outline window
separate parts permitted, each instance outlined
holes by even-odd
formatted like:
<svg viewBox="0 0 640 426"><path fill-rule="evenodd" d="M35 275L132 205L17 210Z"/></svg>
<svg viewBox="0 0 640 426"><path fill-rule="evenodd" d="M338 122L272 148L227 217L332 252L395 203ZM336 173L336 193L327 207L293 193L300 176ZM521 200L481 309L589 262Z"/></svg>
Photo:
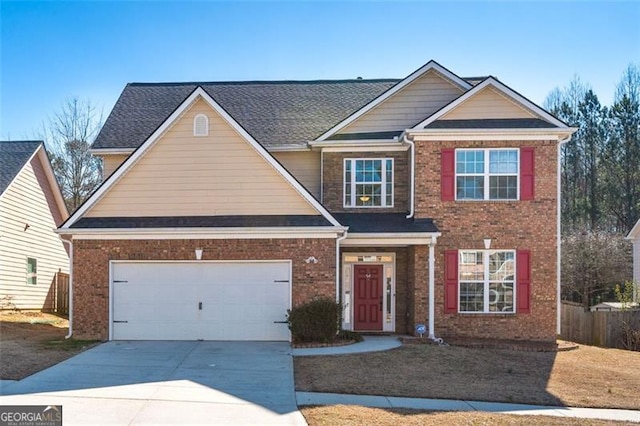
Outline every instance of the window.
<svg viewBox="0 0 640 426"><path fill-rule="evenodd" d="M393 207L393 159L345 159L344 168L344 207Z"/></svg>
<svg viewBox="0 0 640 426"><path fill-rule="evenodd" d="M194 136L208 136L209 132L208 117L203 114L197 114L194 119L194 129L193 127Z"/></svg>
<svg viewBox="0 0 640 426"><path fill-rule="evenodd" d="M27 258L27 272L26 276L27 284L34 285L38 284L37 283L37 259L31 258Z"/></svg>
<svg viewBox="0 0 640 426"><path fill-rule="evenodd" d="M462 149L456 151L455 175L456 179L456 199L461 200L518 200L519 149Z"/></svg>
<svg viewBox="0 0 640 426"><path fill-rule="evenodd" d="M469 313L514 313L515 275L515 251L476 250L468 251L461 250L459 260L459 311Z"/></svg>

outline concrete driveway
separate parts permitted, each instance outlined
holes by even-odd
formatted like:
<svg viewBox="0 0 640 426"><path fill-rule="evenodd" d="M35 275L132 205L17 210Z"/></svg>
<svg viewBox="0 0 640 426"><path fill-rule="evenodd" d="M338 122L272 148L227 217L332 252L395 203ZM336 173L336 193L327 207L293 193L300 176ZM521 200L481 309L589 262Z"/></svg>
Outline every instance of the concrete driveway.
<svg viewBox="0 0 640 426"><path fill-rule="evenodd" d="M307 425L296 406L290 345L285 342L193 342L165 341L161 342L109 342L84 352L55 366L3 388L0 405L63 405L63 425L82 424L222 424Z"/></svg>

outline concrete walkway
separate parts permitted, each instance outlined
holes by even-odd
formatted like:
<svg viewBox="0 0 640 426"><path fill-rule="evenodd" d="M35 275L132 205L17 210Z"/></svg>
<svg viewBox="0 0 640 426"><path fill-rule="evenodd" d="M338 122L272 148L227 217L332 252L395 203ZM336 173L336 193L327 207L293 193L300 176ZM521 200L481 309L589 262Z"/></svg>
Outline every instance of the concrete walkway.
<svg viewBox="0 0 640 426"><path fill-rule="evenodd" d="M435 411L478 411L504 414L527 415L539 415L559 417L565 417L633 422L640 423L640 411L616 409L579 408L571 407L548 406L472 401L413 398L377 396L300 392L296 392L297 406L314 405L355 405L379 408L404 408Z"/></svg>
<svg viewBox="0 0 640 426"><path fill-rule="evenodd" d="M383 351L399 347L402 345L397 336L363 336L364 340L361 342L349 345L330 347L308 348L297 348L292 350L293 356L312 356L337 355Z"/></svg>

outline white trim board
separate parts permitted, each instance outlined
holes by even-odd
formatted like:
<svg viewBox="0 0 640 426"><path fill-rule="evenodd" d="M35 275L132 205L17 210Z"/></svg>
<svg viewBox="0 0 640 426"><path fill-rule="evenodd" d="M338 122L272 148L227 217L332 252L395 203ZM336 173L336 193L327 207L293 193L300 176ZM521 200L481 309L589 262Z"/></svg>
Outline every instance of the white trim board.
<svg viewBox="0 0 640 426"><path fill-rule="evenodd" d="M67 229L80 218L103 197L110 188L128 172L131 168L191 106L200 97L225 120L229 123L234 130L249 143L252 148L261 156L314 208L333 225L337 227L341 226L337 220L263 147L222 108L202 87L198 86L162 124L150 137L127 158L117 170L110 175L107 179L76 211L62 226L61 229Z"/></svg>

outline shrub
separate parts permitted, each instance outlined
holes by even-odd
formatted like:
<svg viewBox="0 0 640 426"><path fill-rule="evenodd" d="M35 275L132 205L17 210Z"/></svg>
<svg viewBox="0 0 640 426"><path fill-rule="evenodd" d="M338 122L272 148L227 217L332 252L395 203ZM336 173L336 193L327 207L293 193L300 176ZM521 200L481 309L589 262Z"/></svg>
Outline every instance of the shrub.
<svg viewBox="0 0 640 426"><path fill-rule="evenodd" d="M339 341L340 340L349 341L360 342L364 340L361 334L358 333L353 331L345 330L340 330L340 331L337 337Z"/></svg>
<svg viewBox="0 0 640 426"><path fill-rule="evenodd" d="M341 305L333 300L328 298L320 298L299 306L288 311L287 319L289 328L291 331L294 342L298 343L309 342L317 342L328 343L334 341L339 330L341 317Z"/></svg>

